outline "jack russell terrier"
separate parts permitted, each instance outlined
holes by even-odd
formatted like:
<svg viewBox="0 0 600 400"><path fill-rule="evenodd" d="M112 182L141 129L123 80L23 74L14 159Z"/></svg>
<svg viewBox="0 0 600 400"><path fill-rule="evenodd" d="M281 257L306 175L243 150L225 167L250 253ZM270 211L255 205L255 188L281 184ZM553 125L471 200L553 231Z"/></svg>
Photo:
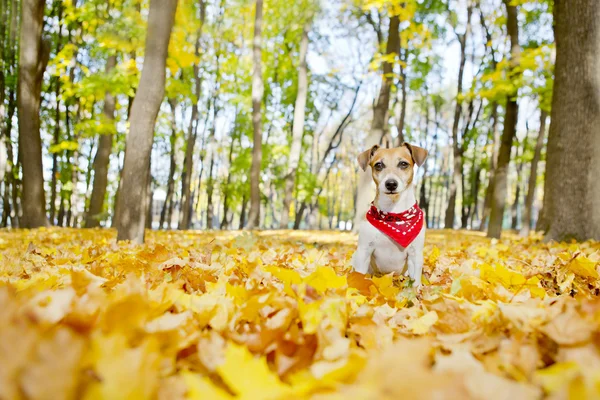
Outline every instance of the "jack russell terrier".
<svg viewBox="0 0 600 400"><path fill-rule="evenodd" d="M377 145L358 155L358 163L364 171L371 165L373 179L378 190L375 199L366 215L367 220L363 221L359 229L358 248L354 254L352 262L354 270L361 273L380 274L395 273L408 275L414 282L415 287L420 288L423 263L423 251L426 227L424 223L425 215L416 202L415 191L412 184L415 165L422 166L429 152L422 148L405 143L398 148L381 148Z"/></svg>

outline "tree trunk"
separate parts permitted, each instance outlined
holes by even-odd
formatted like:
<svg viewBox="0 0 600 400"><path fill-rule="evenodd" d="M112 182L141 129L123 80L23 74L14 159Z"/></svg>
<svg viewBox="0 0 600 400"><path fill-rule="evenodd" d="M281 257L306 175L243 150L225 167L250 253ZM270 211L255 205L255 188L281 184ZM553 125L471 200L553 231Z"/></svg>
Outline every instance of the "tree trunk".
<svg viewBox="0 0 600 400"><path fill-rule="evenodd" d="M147 195L145 201L146 218L145 223L145 229L152 229L153 211L153 197L154 193L153 192L151 167L150 165L148 172L147 186L146 191Z"/></svg>
<svg viewBox="0 0 600 400"><path fill-rule="evenodd" d="M373 117L370 131L364 143L364 149L368 149L374 145L380 143L388 128L388 116L392 78L394 62L383 62L381 81L381 85L377 101L373 110ZM357 188L356 211L353 228L356 232L361 222L365 219L365 215L369 204L373 195L372 184L372 175L369 169L363 171L359 169L359 182ZM390 56L394 54L398 51L400 42L399 33L399 16L390 17L388 38L386 48L386 55Z"/></svg>
<svg viewBox="0 0 600 400"><path fill-rule="evenodd" d="M466 62L466 49L467 39L470 29L472 11L472 7L467 8L467 22L465 34L458 34L459 43L461 48L460 61L458 76L457 93L452 130L453 150L453 161L452 178L449 189L449 194L448 205L446 210L444 228L454 229L456 202L458 188L461 184L462 168L463 164L462 159L462 147L459 141L458 134L458 130L462 112L462 101L464 70Z"/></svg>
<svg viewBox="0 0 600 400"><path fill-rule="evenodd" d="M522 226L520 233L521 236L528 236L532 225L532 208L535 195L537 180L537 174L538 164L541 156L545 135L546 122L548 113L544 110L541 110L540 115L540 125L533 158L531 162L528 186L525 202L525 207L523 215Z"/></svg>
<svg viewBox="0 0 600 400"><path fill-rule="evenodd" d="M486 188L484 199L482 216L480 222L479 230L484 232L491 209L491 202L493 187L493 178L497 163L500 139L498 127L498 104L495 100L491 105L492 133L492 156L490 162L490 167L488 173L488 184ZM493 46L493 37L491 32L486 23L484 15L479 4L480 18L480 25L484 28L485 36L485 42L490 51L491 69L495 71L497 67L496 52Z"/></svg>
<svg viewBox="0 0 600 400"><path fill-rule="evenodd" d="M246 211L248 200L247 195L245 192L243 195L241 208L239 225L238 227L239 229L243 229L245 225L246 219Z"/></svg>
<svg viewBox="0 0 600 400"><path fill-rule="evenodd" d="M100 222L103 213L106 194L108 181L108 172L113 143L113 134L99 134L97 151L93 162L94 176L92 191L89 207L85 221L85 227L91 228L100 226ZM114 121L116 104L114 96L107 90L105 97L103 114L107 121ZM116 55L113 55L108 58L106 66L106 73L109 74L116 65Z"/></svg>
<svg viewBox="0 0 600 400"><path fill-rule="evenodd" d="M400 66L400 82L401 88L400 92L402 96L401 102L399 108L399 113L397 126L398 134L398 139L397 142L399 147L405 142L404 131L405 121L406 117L407 95L407 75L405 66L402 63ZM407 50L405 48L404 54L404 58L400 57L402 62L406 63L407 54Z"/></svg>
<svg viewBox="0 0 600 400"><path fill-rule="evenodd" d="M172 112L170 146L170 159L169 172L167 186L167 191L164 204L163 205L160 218L159 225L161 229L165 229L165 222L167 230L171 228L173 204L174 180L176 169L176 141L177 134L176 119L176 100L172 98L168 100Z"/></svg>
<svg viewBox="0 0 600 400"><path fill-rule="evenodd" d="M555 78L550 128L547 147L544 208L548 225L545 240L600 240L600 182L597 177L600 170L600 135L598 129L600 122L600 67L598 61L600 54L600 2L593 0L555 0L554 9L556 48Z"/></svg>
<svg viewBox="0 0 600 400"><path fill-rule="evenodd" d="M497 167L494 174L493 183L493 189L491 201L491 210L487 236L491 238L500 238L502 228L507 192L508 170L513 140L515 136L518 117L517 91L516 90L507 96L506 105L506 112L504 122L504 127L498 157ZM507 29L510 39L511 46L510 67L509 74L512 78L517 72L514 70L519 66L521 49L519 42L518 17L518 11L516 6L510 4L510 0L504 0L507 12Z"/></svg>
<svg viewBox="0 0 600 400"><path fill-rule="evenodd" d="M260 176L262 157L262 115L261 108L264 89L261 64L262 62L262 44L263 0L256 0L253 48L253 68L252 91L252 97L253 143L250 188L251 193L250 198L250 208L247 229L254 229L258 227L260 222Z"/></svg>
<svg viewBox="0 0 600 400"><path fill-rule="evenodd" d="M42 40L44 6L45 0L23 0L21 6L21 25L18 90L19 142L19 149L23 162L22 166L23 174L22 201L23 212L22 221L22 227L33 228L50 225L46 216L42 160L42 149L40 133L40 117L41 91L44 71L49 57L49 44Z"/></svg>
<svg viewBox="0 0 600 400"><path fill-rule="evenodd" d="M516 172L515 197L511 209L511 229L516 231L518 224L518 213L519 203L521 195L521 177L523 165L523 162L519 162L518 159L520 155L522 156L526 149L525 147L527 138L525 138L523 142L522 146L517 145L516 154L517 161Z"/></svg>
<svg viewBox="0 0 600 400"><path fill-rule="evenodd" d="M144 243L145 211L143 205L146 196L149 164L154 135L154 128L159 108L164 96L165 86L165 70L169 41L178 0L151 0L148 21L145 56L140 82L132 107L130 122L130 132L127 138L126 150L123 171L123 188L130 188L119 195L120 209L117 222L118 240L131 240L138 244Z"/></svg>
<svg viewBox="0 0 600 400"><path fill-rule="evenodd" d="M181 218L179 222L179 229L184 230L188 229L191 221L192 202L191 187L191 177L193 173L194 165L194 150L197 138L199 117L198 104L201 94L202 80L198 63L195 63L193 67L195 84L194 89L195 100L193 103L186 144L186 148L184 162L184 166L181 179L182 183L181 190ZM195 56L200 57L200 47L202 35L202 30L205 19L206 1L200 0L200 25L197 34L195 49Z"/></svg>
<svg viewBox="0 0 600 400"><path fill-rule="evenodd" d="M297 231L300 227L300 223L301 225L302 218L307 207L307 203L304 201L302 201L300 206L295 216L295 219L293 229Z"/></svg>
<svg viewBox="0 0 600 400"><path fill-rule="evenodd" d="M236 132L238 124L234 123L234 130L232 133L232 138L229 150L228 159L228 165L229 170L226 183L224 188L223 199L223 216L222 220L220 224L220 229L227 229L229 225L230 221L228 218L229 208L229 199L231 179L232 177L231 168L233 160L233 152L235 145ZM237 121L237 109L236 111L236 123Z"/></svg>
<svg viewBox="0 0 600 400"><path fill-rule="evenodd" d="M295 102L292 136L287 172L285 178L285 186L283 206L280 223L280 229L287 229L289 224L290 207L292 202L296 178L302 147L302 141L304 130L304 124L306 104L308 89L307 66L306 59L309 43L308 32L310 28L308 21L304 27L300 44L298 72L298 87L297 96Z"/></svg>

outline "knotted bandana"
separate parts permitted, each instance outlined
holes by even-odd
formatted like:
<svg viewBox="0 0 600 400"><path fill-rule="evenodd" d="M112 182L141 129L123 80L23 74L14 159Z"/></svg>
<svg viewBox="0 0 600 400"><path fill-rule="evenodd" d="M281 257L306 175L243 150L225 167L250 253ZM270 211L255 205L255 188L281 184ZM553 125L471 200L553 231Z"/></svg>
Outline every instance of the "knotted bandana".
<svg viewBox="0 0 600 400"><path fill-rule="evenodd" d="M424 214L416 202L411 208L401 213L387 213L379 210L372 204L366 215L368 221L375 227L400 245L405 248L417 237L423 227L424 219Z"/></svg>

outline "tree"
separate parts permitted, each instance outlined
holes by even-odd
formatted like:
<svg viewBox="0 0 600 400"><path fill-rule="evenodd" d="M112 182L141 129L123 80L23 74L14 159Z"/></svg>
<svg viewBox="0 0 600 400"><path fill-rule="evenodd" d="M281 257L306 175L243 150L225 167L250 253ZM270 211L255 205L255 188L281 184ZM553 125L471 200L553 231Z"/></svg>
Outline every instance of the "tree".
<svg viewBox="0 0 600 400"><path fill-rule="evenodd" d="M100 222L104 207L108 180L108 168L113 145L113 133L99 134L98 145L93 165L94 173L94 178L89 207L85 219L85 227L91 228L100 226ZM107 90L105 96L103 114L107 121L114 121L115 107L115 98L111 92ZM106 67L106 73L108 74L116 67L116 55L112 55L108 57Z"/></svg>
<svg viewBox="0 0 600 400"><path fill-rule="evenodd" d="M198 103L201 94L202 80L200 73L199 61L193 64L194 84L194 97L187 137L183 171L182 172L181 200L182 207L181 218L179 222L179 229L188 229L191 221L192 210L191 179L194 167L193 158L198 129L199 117ZM202 34L202 28L205 22L206 8L206 2L203 0L199 0L200 14L200 24L197 30L195 48L194 54L198 59L200 55L200 49Z"/></svg>
<svg viewBox="0 0 600 400"><path fill-rule="evenodd" d="M21 6L21 24L18 91L19 141L19 150L21 159L27 161L22 163L23 173L22 204L23 209L22 226L26 228L32 228L49 225L45 210L45 201L42 160L42 150L40 132L40 117L41 93L43 74L49 59L50 44L42 39L44 8L45 0L23 0Z"/></svg>
<svg viewBox="0 0 600 400"><path fill-rule="evenodd" d="M453 153L452 176L449 191L449 198L445 216L445 228L453 228L455 219L455 215L457 192L461 182L461 177L463 173L462 148L459 138L458 133L462 110L463 82L464 72L466 61L466 51L467 39L470 32L470 28L472 12L472 7L470 4L467 10L467 22L465 32L460 35L456 30L456 26L454 29L460 45L461 50L460 57L460 66L459 66L456 101L452 129Z"/></svg>
<svg viewBox="0 0 600 400"><path fill-rule="evenodd" d="M600 168L600 136L597 131L600 124L600 65L597 60L600 56L600 48L598 40L600 33L600 2L593 0L555 0L554 7L556 50L555 79L551 115L551 121L547 147L544 205L543 206L547 223L546 240L564 240L575 239L581 241L589 239L600 240L600 183L598 179Z"/></svg>
<svg viewBox="0 0 600 400"><path fill-rule="evenodd" d="M262 157L262 113L261 111L264 88L261 65L262 61L262 44L261 44L263 12L263 0L256 0L255 18L253 48L253 68L252 91L252 110L253 132L253 142L252 159L250 187L251 191L250 200L250 208L247 227L249 229L253 229L259 226L260 218L260 176Z"/></svg>
<svg viewBox="0 0 600 400"><path fill-rule="evenodd" d="M300 159L304 129L304 122L308 89L307 66L306 59L309 41L308 32L310 28L310 22L306 22L303 29L300 45L298 71L298 88L294 110L294 116L292 130L292 139L287 171L285 178L285 187L283 207L280 223L280 228L284 229L288 229L290 208L292 201L297 171Z"/></svg>
<svg viewBox="0 0 600 400"><path fill-rule="evenodd" d="M383 63L381 81L381 85L377 101L373 110L373 118L370 131L364 143L364 148L369 148L380 142L387 131L388 125L388 117L392 80L394 61L397 55L395 52L399 47L399 31L400 23L398 15L392 15L389 20L389 26L386 50L387 59ZM354 228L358 229L360 222L364 219L364 215L368 207L369 199L369 193L367 189L371 184L371 173L366 171L359 171L359 182L357 187L356 212L354 223Z"/></svg>
<svg viewBox="0 0 600 400"><path fill-rule="evenodd" d="M151 0L148 21L148 29L145 47L145 57L139 86L131 109L130 130L127 140L123 173L123 188L132 188L120 194L119 199L119 212L117 224L118 240L131 240L138 244L144 242L146 210L143 206L146 202L151 150L154 137L154 128L157 115L164 96L165 88L165 69L169 43L177 4L177 0Z"/></svg>
<svg viewBox="0 0 600 400"><path fill-rule="evenodd" d="M510 159L513 141L516 133L516 128L518 117L517 89L516 85L513 90L508 93L506 101L506 107L504 122L504 127L498 157L496 170L494 172L492 198L490 219L488 229L487 236L493 238L500 238L504 216L504 211L506 202L508 181L508 167L510 163ZM511 79L516 79L519 72L518 68L520 60L521 48L519 42L518 11L516 6L511 4L511 0L503 0L507 11L507 29L510 40L510 65L508 74Z"/></svg>
<svg viewBox="0 0 600 400"><path fill-rule="evenodd" d="M540 123L539 130L533 157L531 161L528 188L525 201L525 207L523 216L522 227L520 232L521 236L528 236L531 228L532 220L532 208L536 189L538 164L540 160L545 136L547 115L549 114L543 108L540 112Z"/></svg>

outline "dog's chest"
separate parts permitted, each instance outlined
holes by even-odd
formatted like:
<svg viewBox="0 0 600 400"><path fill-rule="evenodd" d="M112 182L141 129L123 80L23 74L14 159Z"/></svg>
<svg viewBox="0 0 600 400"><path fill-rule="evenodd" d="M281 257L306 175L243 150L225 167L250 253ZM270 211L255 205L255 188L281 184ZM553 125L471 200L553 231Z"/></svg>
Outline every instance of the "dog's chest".
<svg viewBox="0 0 600 400"><path fill-rule="evenodd" d="M378 272L385 274L392 272L401 273L404 271L408 255L411 248L411 245L405 248L401 246L379 230L371 226L368 233L372 237L373 257L373 261L375 262Z"/></svg>

